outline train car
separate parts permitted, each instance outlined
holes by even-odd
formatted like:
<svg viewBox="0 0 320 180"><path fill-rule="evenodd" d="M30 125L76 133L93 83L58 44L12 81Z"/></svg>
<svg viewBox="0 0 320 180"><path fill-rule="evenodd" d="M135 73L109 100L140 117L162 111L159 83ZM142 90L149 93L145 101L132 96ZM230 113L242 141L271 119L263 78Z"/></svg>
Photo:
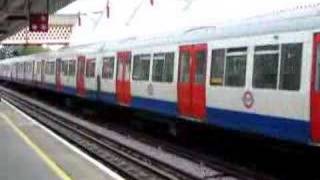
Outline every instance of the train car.
<svg viewBox="0 0 320 180"><path fill-rule="evenodd" d="M0 75L2 79L40 87L67 94L118 105L150 111L173 117L182 117L183 119L248 133L254 133L277 139L286 140L312 145L320 142L320 80L319 76L320 52L320 17L318 13L319 7L314 7L307 10L280 14L246 21L247 22L211 27L197 27L164 36L151 38L131 38L114 42L107 42L68 48L59 51L9 59L0 62Z"/></svg>

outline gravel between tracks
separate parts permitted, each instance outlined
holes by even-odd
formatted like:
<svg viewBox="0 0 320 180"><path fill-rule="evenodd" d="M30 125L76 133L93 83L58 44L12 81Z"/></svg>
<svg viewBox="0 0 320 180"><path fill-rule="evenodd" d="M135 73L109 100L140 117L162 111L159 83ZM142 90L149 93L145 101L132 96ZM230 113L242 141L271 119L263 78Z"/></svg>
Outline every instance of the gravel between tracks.
<svg viewBox="0 0 320 180"><path fill-rule="evenodd" d="M138 151L142 152L159 160L191 174L202 179L224 179L233 180L237 178L224 175L223 172L219 172L207 166L203 163L199 164L187 159L183 158L171 153L161 150L161 147L156 148L153 146L148 145L131 138L122 134L115 132L104 127L101 127L95 124L85 120L79 118L69 113L67 113L56 108L32 99L23 95L18 94L18 96L21 96L31 102L42 107L50 109L59 115L66 118L71 120L96 132L115 140L115 141L120 142ZM10 91L12 93L17 94L16 92Z"/></svg>

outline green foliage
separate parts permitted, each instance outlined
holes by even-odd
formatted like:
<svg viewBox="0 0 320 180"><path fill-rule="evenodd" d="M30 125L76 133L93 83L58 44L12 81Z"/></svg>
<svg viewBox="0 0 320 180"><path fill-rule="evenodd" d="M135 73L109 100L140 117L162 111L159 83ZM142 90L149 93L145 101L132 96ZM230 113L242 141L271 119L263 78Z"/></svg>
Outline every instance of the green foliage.
<svg viewBox="0 0 320 180"><path fill-rule="evenodd" d="M49 50L50 49L44 48L41 46L28 46L23 48L22 48L20 52L20 55L26 55L38 53L44 52L48 52Z"/></svg>

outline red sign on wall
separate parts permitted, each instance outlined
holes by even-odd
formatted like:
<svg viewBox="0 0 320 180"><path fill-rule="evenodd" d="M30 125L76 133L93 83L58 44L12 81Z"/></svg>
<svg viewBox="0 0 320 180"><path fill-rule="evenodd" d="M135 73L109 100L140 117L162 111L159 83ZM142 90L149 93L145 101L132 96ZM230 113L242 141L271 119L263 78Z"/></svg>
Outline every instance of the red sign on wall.
<svg viewBox="0 0 320 180"><path fill-rule="evenodd" d="M29 25L29 31L32 32L48 32L48 13L32 13L30 14Z"/></svg>

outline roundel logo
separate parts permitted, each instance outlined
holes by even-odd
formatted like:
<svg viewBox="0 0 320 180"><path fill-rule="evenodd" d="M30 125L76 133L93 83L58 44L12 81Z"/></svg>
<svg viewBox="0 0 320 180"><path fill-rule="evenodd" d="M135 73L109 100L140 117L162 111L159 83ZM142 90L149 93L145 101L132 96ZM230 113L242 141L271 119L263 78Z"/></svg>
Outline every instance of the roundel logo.
<svg viewBox="0 0 320 180"><path fill-rule="evenodd" d="M245 91L247 92L244 92L242 99L242 101L245 107L249 109L250 108L252 107L254 103L254 99L253 94L249 91Z"/></svg>
<svg viewBox="0 0 320 180"><path fill-rule="evenodd" d="M152 84L149 84L147 87L147 91L148 95L152 96L154 92L154 89Z"/></svg>

